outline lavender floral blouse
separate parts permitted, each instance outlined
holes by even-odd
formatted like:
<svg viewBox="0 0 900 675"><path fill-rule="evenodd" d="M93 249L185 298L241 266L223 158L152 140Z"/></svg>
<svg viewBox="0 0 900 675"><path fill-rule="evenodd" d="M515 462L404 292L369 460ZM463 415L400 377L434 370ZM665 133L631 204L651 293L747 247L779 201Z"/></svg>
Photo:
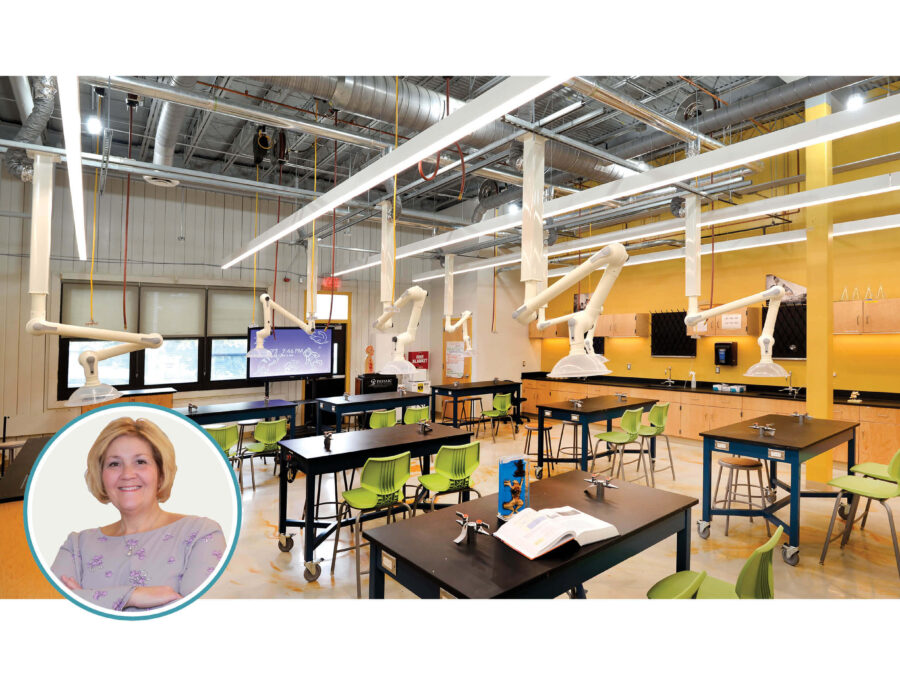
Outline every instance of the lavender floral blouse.
<svg viewBox="0 0 900 675"><path fill-rule="evenodd" d="M132 607L124 608L137 586L170 586L183 597L201 586L215 569L224 554L226 545L221 527L214 521L204 517L185 516L169 525L145 532L122 536L106 536L97 528L71 533L62 546L51 568L56 577L68 576L74 578L83 589L70 591L89 603L116 611L141 611Z"/></svg>

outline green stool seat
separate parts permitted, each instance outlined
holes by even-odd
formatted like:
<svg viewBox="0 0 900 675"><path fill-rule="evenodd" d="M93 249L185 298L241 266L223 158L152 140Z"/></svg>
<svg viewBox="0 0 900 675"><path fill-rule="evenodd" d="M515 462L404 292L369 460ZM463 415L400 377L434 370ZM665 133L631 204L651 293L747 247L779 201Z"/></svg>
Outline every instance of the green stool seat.
<svg viewBox="0 0 900 675"><path fill-rule="evenodd" d="M472 475L478 467L480 462L480 442L476 441L468 444L452 446L441 446L435 458L434 473L424 474L418 477L420 485L417 489L413 509L414 515L419 504L425 497L428 492L434 493L431 503L431 510L434 510L437 497L443 494L458 493L460 502L464 491L473 491L480 497L480 493L472 487Z"/></svg>
<svg viewBox="0 0 900 675"><path fill-rule="evenodd" d="M682 571L668 576L656 583L647 593L649 599L674 599L692 597L699 599L774 599L774 587L772 563L772 553L783 533L783 527L779 526L774 534L768 541L753 552L744 565L734 585L712 577L699 578L706 573L691 571ZM694 591L688 594L693 587Z"/></svg>
<svg viewBox="0 0 900 675"><path fill-rule="evenodd" d="M494 394L493 401L493 409L482 412L481 421L491 421L492 438L492 442L495 442L497 432L501 421L506 421L510 422L512 426L513 438L515 438L516 432L516 425L510 413L512 405L511 401L512 393ZM476 436L478 429L476 425Z"/></svg>
<svg viewBox="0 0 900 675"><path fill-rule="evenodd" d="M648 414L648 420L651 425L640 425L637 431L642 440L642 445L645 438L650 439L659 436L665 439L666 443L669 461L669 466L651 466L651 471L655 473L670 468L672 475L672 479L675 480L674 464L669 439L665 432L669 403L658 404L653 405Z"/></svg>
<svg viewBox="0 0 900 675"><path fill-rule="evenodd" d="M385 509L388 520L396 520L394 507L404 508L404 518L413 512L404 501L403 488L410 476L410 451L388 457L369 457L363 467L360 478L360 487L344 491L338 512L331 571L334 575L337 553L354 549L356 562L357 597L362 598L361 579L362 573L360 555L361 548L369 544L361 542L362 522L361 517L366 512ZM360 510L354 522L354 545L343 549L337 549L343 520L350 518L351 509Z"/></svg>
<svg viewBox="0 0 900 675"><path fill-rule="evenodd" d="M888 469L888 465L874 462L867 462L854 465L850 470L850 473L859 474L879 480L893 482L893 479L890 474Z"/></svg>
<svg viewBox="0 0 900 675"><path fill-rule="evenodd" d="M252 485L255 491L255 474L253 462L254 457L276 456L278 451L278 441L282 440L287 434L287 418L271 421L261 421L256 424L253 434L254 438L257 442L248 445L241 450L242 458L250 460ZM275 462L276 469L279 464Z"/></svg>

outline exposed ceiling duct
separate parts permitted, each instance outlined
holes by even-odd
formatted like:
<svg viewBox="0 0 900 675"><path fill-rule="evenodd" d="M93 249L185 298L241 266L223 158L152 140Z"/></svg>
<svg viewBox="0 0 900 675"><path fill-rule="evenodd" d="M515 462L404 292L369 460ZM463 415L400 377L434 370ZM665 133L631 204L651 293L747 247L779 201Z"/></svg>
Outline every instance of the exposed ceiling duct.
<svg viewBox="0 0 900 675"><path fill-rule="evenodd" d="M391 123L394 119L396 91L394 79L389 77L315 77L257 76L254 78L268 84L289 88L327 101L337 109ZM399 94L398 123L400 127L421 131L437 123L445 115L446 101L444 95L400 79ZM601 182L616 180L632 173L618 166L610 165L588 154L557 143L550 143L547 149L547 164L558 170ZM463 145L480 148L516 132L514 127L501 121L494 121L459 141ZM463 105L462 101L451 98L449 106L451 113Z"/></svg>
<svg viewBox="0 0 900 675"><path fill-rule="evenodd" d="M159 117L154 143L153 163L162 166L173 166L175 149L185 117L189 110L187 107L168 101L163 104ZM171 78L169 85L185 89L191 89L198 81L197 77L176 76ZM164 187L173 187L179 183L170 178L149 175L143 177L147 182Z"/></svg>
<svg viewBox="0 0 900 675"><path fill-rule="evenodd" d="M729 105L699 116L693 124L698 132L707 133L795 104L816 96L857 83L865 78L857 76L842 76L840 77L806 77L783 85L758 95L747 97ZM634 158L672 145L674 141L668 133L655 132L642 139L625 143L609 148L610 152L622 158Z"/></svg>
<svg viewBox="0 0 900 675"><path fill-rule="evenodd" d="M24 122L31 113L33 109L34 105L31 89L27 76L9 76L8 78L14 97L19 116L21 122Z"/></svg>
<svg viewBox="0 0 900 675"><path fill-rule="evenodd" d="M38 79L34 85L33 108L15 137L16 141L41 145L42 134L45 129L54 110L57 90L56 78L51 76L43 76ZM31 182L33 178L33 169L32 162L26 155L26 151L21 149L10 149L6 154L6 163L10 173L25 182Z"/></svg>

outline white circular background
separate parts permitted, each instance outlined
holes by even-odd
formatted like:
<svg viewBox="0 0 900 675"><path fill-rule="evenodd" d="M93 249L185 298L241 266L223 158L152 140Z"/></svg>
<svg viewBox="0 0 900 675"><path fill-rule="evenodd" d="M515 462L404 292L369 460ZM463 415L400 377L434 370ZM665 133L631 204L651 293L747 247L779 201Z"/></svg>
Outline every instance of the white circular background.
<svg viewBox="0 0 900 675"><path fill-rule="evenodd" d="M177 470L170 498L160 506L169 512L208 517L222 526L229 554L237 537L238 503L233 473L220 448L196 425L183 417L166 409L136 405L105 406L76 419L48 445L32 473L27 501L25 505L28 531L34 551L47 573L69 533L110 524L119 520L120 515L112 504L100 504L89 491L84 477L88 452L101 431L107 424L120 417L143 418L152 421L168 436L174 447ZM214 574L218 573L230 556L225 554ZM159 609L169 610L173 604Z"/></svg>

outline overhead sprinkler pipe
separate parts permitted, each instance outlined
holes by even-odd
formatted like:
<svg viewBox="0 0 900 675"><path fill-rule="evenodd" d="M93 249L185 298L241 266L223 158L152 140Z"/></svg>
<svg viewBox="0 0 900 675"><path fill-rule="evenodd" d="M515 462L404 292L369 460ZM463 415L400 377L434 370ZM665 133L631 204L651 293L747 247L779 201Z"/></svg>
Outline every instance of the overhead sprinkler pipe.
<svg viewBox="0 0 900 675"><path fill-rule="evenodd" d="M315 329L314 318L309 322L305 322L274 301L268 293L262 293L259 297L262 308L264 320L264 328L256 333L256 346L248 352L247 358L265 358L271 356L271 352L264 348L264 340L272 334L272 320L273 312L278 314L300 328L306 333L311 335Z"/></svg>
<svg viewBox="0 0 900 675"><path fill-rule="evenodd" d="M46 304L49 293L49 271L52 201L54 178L54 165L60 158L54 154L28 151L33 160L32 223L30 256L29 291L31 298L30 318L25 327L26 333L37 336L47 335L124 343L97 350L89 350L81 353L78 360L84 369L86 384L74 392L66 405L79 406L111 400L122 396L115 388L100 381L98 366L105 359L146 348L157 348L163 345L163 338L159 333L144 334L57 323L46 320Z"/></svg>
<svg viewBox="0 0 900 675"><path fill-rule="evenodd" d="M406 331L392 338L394 343L392 358L379 372L383 374L413 374L416 369L405 357L406 347L415 340L417 330L420 320L427 292L419 286L412 286L401 295L395 304L390 307L374 322L373 327L380 331L384 331L390 324L393 315L397 313L407 304L413 303Z"/></svg>

